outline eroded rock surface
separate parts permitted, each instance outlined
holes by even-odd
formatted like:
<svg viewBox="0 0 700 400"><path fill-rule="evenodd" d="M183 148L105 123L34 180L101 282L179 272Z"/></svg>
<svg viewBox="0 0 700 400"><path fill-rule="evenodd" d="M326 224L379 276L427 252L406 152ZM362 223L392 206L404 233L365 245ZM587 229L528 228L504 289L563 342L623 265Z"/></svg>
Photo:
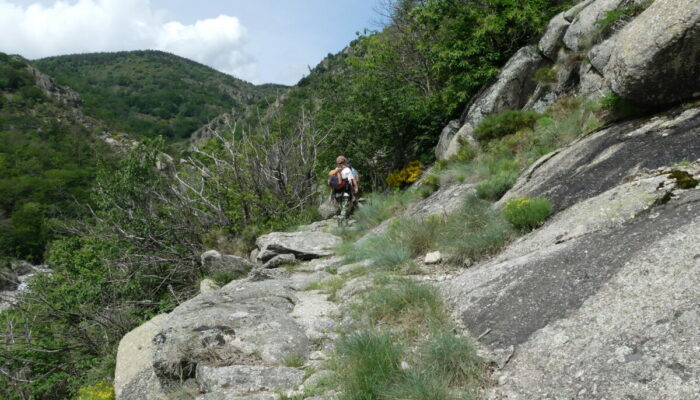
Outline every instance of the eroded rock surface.
<svg viewBox="0 0 700 400"><path fill-rule="evenodd" d="M605 76L611 87L618 95L633 102L651 105L665 105L700 96L700 82L697 78L700 73L700 2L693 0L656 0L645 11L626 26L620 33L611 52L610 60L605 69Z"/></svg>
<svg viewBox="0 0 700 400"><path fill-rule="evenodd" d="M338 237L329 233L314 231L303 231L301 232L275 232L261 236L256 241L256 246L261 250L257 256L261 262L265 262L277 255L282 254L294 254L298 259L305 260L333 255L333 248L343 241Z"/></svg>

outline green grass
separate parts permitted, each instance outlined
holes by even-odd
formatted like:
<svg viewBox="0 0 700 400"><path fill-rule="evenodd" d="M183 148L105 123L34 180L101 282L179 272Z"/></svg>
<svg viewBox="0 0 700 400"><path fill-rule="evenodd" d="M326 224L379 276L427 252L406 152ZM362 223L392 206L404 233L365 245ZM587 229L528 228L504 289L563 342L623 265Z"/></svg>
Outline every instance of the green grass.
<svg viewBox="0 0 700 400"><path fill-rule="evenodd" d="M450 385L468 385L477 386L483 384L483 378L485 367L484 363L476 354L476 350L468 339L450 332L442 331L433 335L430 340L424 343L420 350L422 365L426 369Z"/></svg>
<svg viewBox="0 0 700 400"><path fill-rule="evenodd" d="M414 337L422 333L426 333L433 330L445 328L449 323L449 317L439 294L436 288L405 279L401 279L386 286L369 291L359 307L355 311L359 314L368 316L372 324L388 324L406 333L410 337Z"/></svg>
<svg viewBox="0 0 700 400"><path fill-rule="evenodd" d="M400 363L404 353L403 345L392 335L386 332L371 330L365 330L342 337L337 343L336 360L336 376L340 377L339 384L343 393L340 398L347 400L362 400L381 399L386 391L401 375Z"/></svg>
<svg viewBox="0 0 700 400"><path fill-rule="evenodd" d="M302 357L297 354L290 354L284 358L283 363L286 367L302 367L304 364L304 360Z"/></svg>
<svg viewBox="0 0 700 400"><path fill-rule="evenodd" d="M489 115L481 121L474 131L474 136L481 141L487 141L500 138L526 128L532 128L541 115L532 111L507 110L501 113Z"/></svg>
<svg viewBox="0 0 700 400"><path fill-rule="evenodd" d="M520 198L514 198L507 201L503 210L504 217L517 229L523 232L531 231L539 226L549 217L553 210L553 206L551 202L544 198L536 198L532 199L524 197Z"/></svg>

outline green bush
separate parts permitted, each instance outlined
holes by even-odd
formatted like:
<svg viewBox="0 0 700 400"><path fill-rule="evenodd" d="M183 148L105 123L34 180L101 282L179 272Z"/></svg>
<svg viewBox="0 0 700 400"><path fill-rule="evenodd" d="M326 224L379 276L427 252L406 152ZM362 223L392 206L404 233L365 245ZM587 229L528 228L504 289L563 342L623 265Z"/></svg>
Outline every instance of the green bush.
<svg viewBox="0 0 700 400"><path fill-rule="evenodd" d="M489 115L483 119L475 129L474 134L476 138L483 141L487 141L503 137L516 132L525 128L532 128L541 115L532 111L508 110L501 113Z"/></svg>
<svg viewBox="0 0 700 400"><path fill-rule="evenodd" d="M467 338L456 335L452 332L440 331L433 335L430 340L423 344L421 348L421 358L423 366L431 372L438 376L450 385L463 385L468 384L476 386L482 383L485 366L483 362L476 354L475 348Z"/></svg>
<svg viewBox="0 0 700 400"><path fill-rule="evenodd" d="M505 171L490 177L486 180L477 184L475 188L478 197L483 199L495 201L501 198L513 185L517 179L518 174L510 171Z"/></svg>
<svg viewBox="0 0 700 400"><path fill-rule="evenodd" d="M607 112L612 119L626 118L636 116L644 113L645 110L629 101L622 98L618 95L614 93L607 93L600 99L600 106L603 111Z"/></svg>
<svg viewBox="0 0 700 400"><path fill-rule="evenodd" d="M344 394L342 398L349 400L362 400L381 399L387 387L391 386L401 374L400 364L403 354L403 347L392 334L370 330L365 330L342 337L338 342L336 349L336 375L343 378L338 381Z"/></svg>
<svg viewBox="0 0 700 400"><path fill-rule="evenodd" d="M551 202L544 198L536 198L532 199L524 197L522 198L515 198L507 201L504 208L503 212L505 219L516 228L522 231L529 231L539 226L549 217L553 210L553 206Z"/></svg>

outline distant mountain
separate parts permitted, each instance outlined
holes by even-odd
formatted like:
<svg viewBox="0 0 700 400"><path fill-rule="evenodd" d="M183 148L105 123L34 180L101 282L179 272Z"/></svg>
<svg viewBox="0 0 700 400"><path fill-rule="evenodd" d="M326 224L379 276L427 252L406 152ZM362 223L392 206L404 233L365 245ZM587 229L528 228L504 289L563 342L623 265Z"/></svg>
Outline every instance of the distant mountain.
<svg viewBox="0 0 700 400"><path fill-rule="evenodd" d="M131 51L126 52L82 54L52 57L36 60L32 63L63 85L69 86L80 94L84 102L84 112L111 125L113 129L129 132L139 137L152 137L161 135L171 140L186 139L196 130L221 114L230 112L245 113L251 106L267 104L275 96L286 92L288 88L282 85L268 84L256 86L193 61L171 54L158 51Z"/></svg>

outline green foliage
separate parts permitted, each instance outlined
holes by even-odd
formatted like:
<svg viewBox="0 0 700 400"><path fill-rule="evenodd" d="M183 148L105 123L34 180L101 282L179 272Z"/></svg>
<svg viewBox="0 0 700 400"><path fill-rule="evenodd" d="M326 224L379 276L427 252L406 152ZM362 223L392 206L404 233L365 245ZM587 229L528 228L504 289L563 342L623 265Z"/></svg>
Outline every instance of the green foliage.
<svg viewBox="0 0 700 400"><path fill-rule="evenodd" d="M259 87L224 74L192 61L159 51L133 51L129 52L83 54L45 58L34 62L38 68L56 78L59 83L71 87L80 93L84 101L84 109L87 114L110 124L114 129L130 132L142 137L156 137L161 135L169 139L186 139L197 129L219 115L232 109L242 113L246 107L266 103L267 98L286 91L282 85L264 85Z"/></svg>
<svg viewBox="0 0 700 400"><path fill-rule="evenodd" d="M87 211L78 204L88 201L88 189L93 180L96 162L96 153L104 152L104 147L98 144L89 132L81 126L68 106L44 97L42 90L35 86L35 78L28 72L25 61L4 55L0 60L0 98L4 104L0 110L0 256L14 257L36 262L42 262L45 247L53 236L54 220L79 218Z"/></svg>
<svg viewBox="0 0 700 400"><path fill-rule="evenodd" d="M537 38L551 16L559 11L558 2L546 0L491 0L485 1L436 0L425 2L395 2L388 12L391 20L382 32L365 31L345 52L328 57L294 88L283 102L283 113L293 120L301 106L311 110L310 103L319 109L319 127L332 131L333 139L320 155L321 165L333 165L332 160L339 154L350 156L358 167L366 166L365 182L372 187L382 187L389 172L404 167L409 160L428 160L438 137L436 133L451 119L455 118L472 95L496 77L501 66L522 46Z"/></svg>
<svg viewBox="0 0 700 400"><path fill-rule="evenodd" d="M557 79L557 74L556 70L552 67L542 67L537 69L532 79L536 82L544 84L551 84L556 83Z"/></svg>
<svg viewBox="0 0 700 400"><path fill-rule="evenodd" d="M538 113L531 111L507 110L501 113L489 115L482 120L476 128L474 132L475 137L483 141L487 141L503 137L507 135L513 134L518 131L527 128L532 128L535 124L540 116Z"/></svg>
<svg viewBox="0 0 700 400"><path fill-rule="evenodd" d="M633 1L619 8L606 12L605 16L596 22L596 23L603 34L619 29L644 11L652 4L654 0L645 0L641 1Z"/></svg>
<svg viewBox="0 0 700 400"><path fill-rule="evenodd" d="M475 188L478 197L483 199L495 201L501 198L513 185L517 179L518 173L511 171L504 171L491 176L487 179L477 184Z"/></svg>
<svg viewBox="0 0 700 400"><path fill-rule="evenodd" d="M448 325L449 319L437 289L431 286L422 285L411 280L402 280L369 292L358 309L359 313L367 316L376 323L387 323L393 326L397 326L402 332L408 332L408 336L415 336L428 330L442 329Z"/></svg>
<svg viewBox="0 0 700 400"><path fill-rule="evenodd" d="M284 358L283 363L286 367L302 367L304 364L304 358L296 354L290 354Z"/></svg>
<svg viewBox="0 0 700 400"><path fill-rule="evenodd" d="M600 103L601 109L609 114L612 119L618 119L636 116L642 114L645 110L629 101L622 98L618 95L614 93L608 93L601 98Z"/></svg>
<svg viewBox="0 0 700 400"><path fill-rule="evenodd" d="M700 182L699 180L693 178L691 174L686 171L678 170L672 170L668 176L676 181L676 186L682 189L688 189L695 188Z"/></svg>
<svg viewBox="0 0 700 400"><path fill-rule="evenodd" d="M549 217L553 210L553 206L551 202L544 198L536 198L532 199L524 197L522 198L514 198L507 201L503 210L504 217L517 229L524 231L529 231L541 225L545 219Z"/></svg>
<svg viewBox="0 0 700 400"><path fill-rule="evenodd" d="M420 350L423 363L432 373L450 385L471 385L475 387L484 383L483 378L486 366L476 354L476 349L467 338L445 331L439 331L431 337L431 339L423 344Z"/></svg>
<svg viewBox="0 0 700 400"><path fill-rule="evenodd" d="M101 381L96 384L89 386L84 387L79 389L78 396L76 400L114 400L115 396L114 389L111 384L105 381Z"/></svg>

